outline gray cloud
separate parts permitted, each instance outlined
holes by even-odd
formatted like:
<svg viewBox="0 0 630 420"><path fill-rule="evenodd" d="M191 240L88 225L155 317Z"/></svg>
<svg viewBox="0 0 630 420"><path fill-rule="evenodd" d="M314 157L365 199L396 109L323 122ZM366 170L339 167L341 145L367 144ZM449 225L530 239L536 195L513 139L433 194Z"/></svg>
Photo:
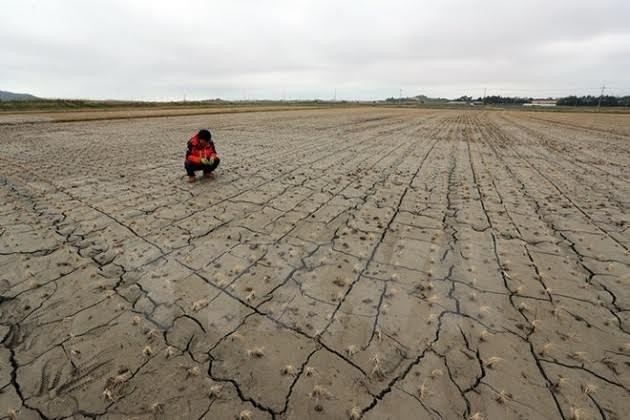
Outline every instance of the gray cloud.
<svg viewBox="0 0 630 420"><path fill-rule="evenodd" d="M48 97L167 99L222 97L229 98L331 97L336 87L339 97L367 99L398 95L399 89L410 95L423 93L438 96L480 95L485 87L489 93L537 96L595 93L603 81L617 94L630 94L630 3L622 0L582 1L568 0L513 2L495 0L473 1L377 1L237 0L123 1L39 1L5 0L0 18L0 89L29 92Z"/></svg>

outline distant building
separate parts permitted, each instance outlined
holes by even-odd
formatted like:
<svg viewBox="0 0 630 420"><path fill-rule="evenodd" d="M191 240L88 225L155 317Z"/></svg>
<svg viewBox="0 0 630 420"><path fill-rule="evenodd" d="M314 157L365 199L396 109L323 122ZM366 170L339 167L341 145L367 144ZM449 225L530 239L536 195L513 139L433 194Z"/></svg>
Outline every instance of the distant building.
<svg viewBox="0 0 630 420"><path fill-rule="evenodd" d="M558 100L554 99L535 99L528 103L523 104L523 106L534 107L551 107L556 106Z"/></svg>

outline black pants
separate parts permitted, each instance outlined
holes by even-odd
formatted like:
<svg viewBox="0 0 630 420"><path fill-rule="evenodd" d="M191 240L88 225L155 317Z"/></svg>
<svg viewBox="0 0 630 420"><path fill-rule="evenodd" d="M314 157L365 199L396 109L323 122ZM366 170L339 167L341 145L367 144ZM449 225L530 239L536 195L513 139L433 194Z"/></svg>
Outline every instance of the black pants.
<svg viewBox="0 0 630 420"><path fill-rule="evenodd" d="M212 164L208 165L200 164L196 164L191 162L187 160L185 162L185 168L188 176L195 176L195 171L203 171L204 174L208 174L215 170L218 166L220 162L220 158L215 158Z"/></svg>

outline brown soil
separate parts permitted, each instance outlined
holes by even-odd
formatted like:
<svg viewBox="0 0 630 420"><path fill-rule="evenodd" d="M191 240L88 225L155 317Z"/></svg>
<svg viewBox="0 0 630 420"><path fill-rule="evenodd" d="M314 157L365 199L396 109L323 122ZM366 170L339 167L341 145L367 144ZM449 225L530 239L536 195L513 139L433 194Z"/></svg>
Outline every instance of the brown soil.
<svg viewBox="0 0 630 420"><path fill-rule="evenodd" d="M0 415L19 418L180 419L623 419L630 410L630 119L622 116L432 110L350 109L194 116L66 123L0 125ZM184 142L202 126L212 128L222 161L216 177L188 185L183 168Z"/></svg>

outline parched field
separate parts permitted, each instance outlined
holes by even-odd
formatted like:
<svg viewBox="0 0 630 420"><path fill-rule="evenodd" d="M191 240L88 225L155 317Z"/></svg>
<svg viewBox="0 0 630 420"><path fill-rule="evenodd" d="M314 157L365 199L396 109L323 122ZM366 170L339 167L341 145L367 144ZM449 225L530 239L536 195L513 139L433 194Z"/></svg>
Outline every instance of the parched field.
<svg viewBox="0 0 630 420"><path fill-rule="evenodd" d="M625 419L630 411L630 120L629 116L483 111L373 109L367 108L138 119L111 121L0 125L0 418L205 419ZM222 160L216 179L187 184L182 163L186 140L200 128L211 128Z"/></svg>

